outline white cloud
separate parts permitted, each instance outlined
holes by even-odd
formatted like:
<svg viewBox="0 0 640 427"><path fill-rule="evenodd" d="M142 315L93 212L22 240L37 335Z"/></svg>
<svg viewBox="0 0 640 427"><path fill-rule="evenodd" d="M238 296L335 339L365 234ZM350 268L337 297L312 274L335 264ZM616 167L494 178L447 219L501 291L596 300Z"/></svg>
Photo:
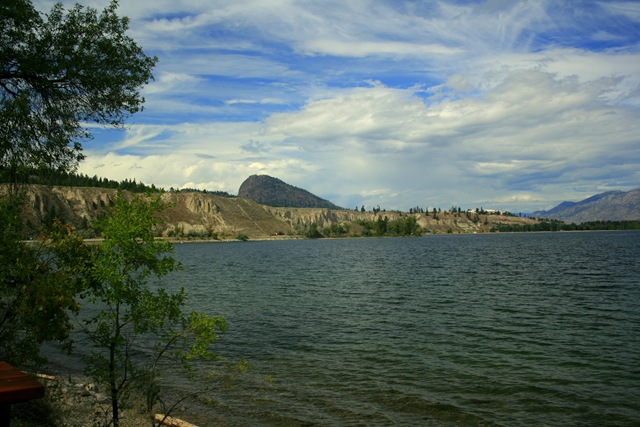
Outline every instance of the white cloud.
<svg viewBox="0 0 640 427"><path fill-rule="evenodd" d="M226 104L230 105L239 104L284 104L284 100L275 98L264 98L262 99L231 99L226 101Z"/></svg>
<svg viewBox="0 0 640 427"><path fill-rule="evenodd" d="M191 74L185 73L162 72L155 76L155 81L149 82L151 83L144 88L145 95L167 94L178 93L182 94L190 92L193 93L197 92L197 87L207 82L203 79Z"/></svg>
<svg viewBox="0 0 640 427"><path fill-rule="evenodd" d="M352 57L360 57L374 55L389 55L393 56L412 55L426 55L430 54L443 55L449 55L461 53L461 49L432 44L403 43L399 42L376 42L372 41L348 42L332 39L316 39L307 43L305 47L312 53Z"/></svg>
<svg viewBox="0 0 640 427"><path fill-rule="evenodd" d="M622 15L636 22L640 22L640 4L635 1L626 1L628 2L620 1L613 1L609 2L599 2L601 6L605 9L607 9L610 13Z"/></svg>
<svg viewBox="0 0 640 427"><path fill-rule="evenodd" d="M597 164L604 155L616 156L620 162L631 162L627 157L629 150L638 141L632 136L640 130L632 115L623 109L611 107L599 98L616 82L610 79L581 83L574 79L556 79L552 75L538 71L524 71L515 74L482 96L423 104L410 90L403 91L379 86L355 89L330 99L314 100L297 113L274 115L267 123L268 130L278 134L285 140L297 141L305 150L319 152L328 157L341 150L350 165L340 164L335 173L345 169L370 179L374 188L385 181L374 176L387 178L391 188L425 188L425 182L417 178L422 170L426 176L432 176L431 171L444 171L457 174L457 179L448 174L452 188L442 188L443 194L453 189L461 180L483 182L494 191L509 192L511 187L538 190L551 177L561 186L567 184L575 169ZM442 165L452 161L450 171ZM337 150L328 150L326 146L335 146ZM567 181L561 180L566 173Z"/></svg>

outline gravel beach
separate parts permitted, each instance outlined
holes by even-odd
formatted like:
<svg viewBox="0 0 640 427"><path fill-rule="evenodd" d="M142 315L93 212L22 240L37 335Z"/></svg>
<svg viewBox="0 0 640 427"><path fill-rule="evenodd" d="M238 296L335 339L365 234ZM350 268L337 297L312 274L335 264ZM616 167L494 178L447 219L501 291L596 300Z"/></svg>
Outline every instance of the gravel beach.
<svg viewBox="0 0 640 427"><path fill-rule="evenodd" d="M45 385L45 398L41 400L14 406L13 410L15 414L21 414L15 424L21 427L37 427L54 425L64 427L89 427L109 425L111 407L107 394L93 383L89 378L81 375L57 374L59 375L37 374L36 378ZM120 426L125 427L148 427L152 425L150 414L144 413L142 404L135 404L130 408L120 409ZM167 421L164 425L182 427L196 427L186 422L174 419L174 423ZM157 421L153 425L158 425Z"/></svg>

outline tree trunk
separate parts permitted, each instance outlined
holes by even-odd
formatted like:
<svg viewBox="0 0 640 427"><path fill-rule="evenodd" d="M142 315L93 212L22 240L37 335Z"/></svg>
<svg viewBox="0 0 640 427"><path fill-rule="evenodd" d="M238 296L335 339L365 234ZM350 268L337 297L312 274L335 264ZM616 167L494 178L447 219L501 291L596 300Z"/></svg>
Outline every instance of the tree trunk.
<svg viewBox="0 0 640 427"><path fill-rule="evenodd" d="M118 398L118 392L116 382L115 352L115 344L113 341L110 345L109 373L110 391L111 396L112 412L112 419L114 427L119 427L119 421Z"/></svg>

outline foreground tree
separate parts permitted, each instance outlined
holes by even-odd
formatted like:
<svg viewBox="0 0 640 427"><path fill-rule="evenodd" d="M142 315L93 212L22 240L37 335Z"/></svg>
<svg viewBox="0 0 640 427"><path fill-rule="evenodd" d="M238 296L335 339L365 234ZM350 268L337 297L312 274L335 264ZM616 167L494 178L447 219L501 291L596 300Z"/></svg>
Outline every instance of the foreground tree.
<svg viewBox="0 0 640 427"><path fill-rule="evenodd" d="M84 267L88 256L88 248L84 246L80 238L72 235L69 229L58 222L54 223L49 235L37 242L26 244L20 240L21 220L21 204L16 197L0 198L0 267L0 359L16 365L38 364L44 361L40 354L40 346L44 341L53 340L66 342L71 327L69 312L77 312L79 308L76 297L81 288L79 273Z"/></svg>
<svg viewBox="0 0 640 427"><path fill-rule="evenodd" d="M156 215L163 207L158 196L152 199L134 198L129 202L119 193L109 214L99 223L104 239L95 249L89 268L84 276L86 284L85 298L98 308L98 312L83 320L83 329L93 346L93 350L86 360L88 373L98 382L106 386L110 397L112 410L111 421L115 427L120 425L119 409L136 392L145 397L149 412L160 399L158 381L163 359L189 370L192 359L213 359L217 357L209 347L225 329L225 319L195 312L187 313L183 311L186 298L184 288L173 295L160 286L150 286L148 281L152 276L161 277L181 267L168 253L172 250L171 243L154 239L154 229L157 223Z"/></svg>
<svg viewBox="0 0 640 427"><path fill-rule="evenodd" d="M140 94L141 87L152 79L151 71L157 61L155 57L147 57L134 40L126 35L129 19L116 16L117 4L115 0L102 12L77 5L65 14L62 4L57 4L45 18L36 11L29 0L10 0L0 4L0 124L0 167L9 169L15 179L22 167L40 167L71 171L82 158L81 142L92 136L83 123L90 122L121 127L129 116L141 110L144 99Z"/></svg>
<svg viewBox="0 0 640 427"><path fill-rule="evenodd" d="M129 20L116 16L117 2L113 2L103 11L77 6L66 13L59 3L45 16L37 12L29 0L9 0L0 2L0 171L10 176L10 181L17 184L21 172L40 168L70 173L82 157L82 142L92 136L83 123L89 122L120 127L130 115L142 109L143 99L139 89L152 78L151 71L158 59L146 56L134 40L126 35ZM69 328L67 311L78 307L75 301L77 271L81 257L76 257L77 265L66 264L69 271L60 270L56 257L72 255L71 246L58 252L56 245L64 246L75 239L60 228L54 245L28 244L22 241L21 207L24 199L17 187L0 188L0 358L19 365L40 360L38 356L40 344L48 340L65 340Z"/></svg>

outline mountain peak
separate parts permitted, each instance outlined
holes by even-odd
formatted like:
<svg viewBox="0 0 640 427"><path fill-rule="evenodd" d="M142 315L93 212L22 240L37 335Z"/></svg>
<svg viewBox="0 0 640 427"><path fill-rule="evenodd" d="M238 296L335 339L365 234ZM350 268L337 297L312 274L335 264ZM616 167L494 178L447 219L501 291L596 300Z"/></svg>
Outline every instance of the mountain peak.
<svg viewBox="0 0 640 427"><path fill-rule="evenodd" d="M276 207L326 208L331 209L341 209L341 208L326 200L314 195L306 190L291 185L284 182L277 178L266 175L252 175L245 180L241 185L238 192L238 197L249 199L261 204Z"/></svg>

